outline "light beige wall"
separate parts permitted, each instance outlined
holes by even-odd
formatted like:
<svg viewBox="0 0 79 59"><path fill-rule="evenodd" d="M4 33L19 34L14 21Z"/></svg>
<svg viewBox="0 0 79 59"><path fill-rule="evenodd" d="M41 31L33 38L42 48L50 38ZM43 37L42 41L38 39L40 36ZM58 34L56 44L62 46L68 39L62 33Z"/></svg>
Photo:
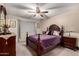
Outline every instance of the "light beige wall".
<svg viewBox="0 0 79 59"><path fill-rule="evenodd" d="M65 31L75 31L79 32L79 7L77 6L73 6L75 7L71 7L70 6L69 11L66 12L61 14L54 17L49 18L51 19L46 20L39 24L43 25L39 27L42 29L40 30L44 30L42 31L46 30L46 28L50 26L52 24L56 24L60 26L63 25L65 29Z"/></svg>

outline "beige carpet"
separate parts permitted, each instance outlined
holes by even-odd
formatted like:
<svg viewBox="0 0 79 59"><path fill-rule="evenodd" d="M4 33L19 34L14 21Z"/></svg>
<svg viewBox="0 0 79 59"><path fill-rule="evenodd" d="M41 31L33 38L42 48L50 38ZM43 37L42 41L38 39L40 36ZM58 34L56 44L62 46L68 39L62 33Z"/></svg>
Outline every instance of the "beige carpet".
<svg viewBox="0 0 79 59"><path fill-rule="evenodd" d="M75 51L71 50L72 49L64 48L59 46L53 49L49 52L43 55L44 56L79 56L79 50ZM35 52L25 46L25 44L21 43L17 43L16 50L16 55L19 56L31 56L36 55Z"/></svg>

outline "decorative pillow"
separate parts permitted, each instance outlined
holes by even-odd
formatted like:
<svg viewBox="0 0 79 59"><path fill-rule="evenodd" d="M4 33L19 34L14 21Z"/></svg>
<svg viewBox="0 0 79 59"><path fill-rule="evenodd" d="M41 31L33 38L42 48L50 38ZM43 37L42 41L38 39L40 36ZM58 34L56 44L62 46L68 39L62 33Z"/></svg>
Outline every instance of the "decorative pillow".
<svg viewBox="0 0 79 59"><path fill-rule="evenodd" d="M59 31L55 31L54 30L53 35L55 35L59 36L60 31L59 33Z"/></svg>
<svg viewBox="0 0 79 59"><path fill-rule="evenodd" d="M48 32L50 31L46 31L46 34L50 33Z"/></svg>

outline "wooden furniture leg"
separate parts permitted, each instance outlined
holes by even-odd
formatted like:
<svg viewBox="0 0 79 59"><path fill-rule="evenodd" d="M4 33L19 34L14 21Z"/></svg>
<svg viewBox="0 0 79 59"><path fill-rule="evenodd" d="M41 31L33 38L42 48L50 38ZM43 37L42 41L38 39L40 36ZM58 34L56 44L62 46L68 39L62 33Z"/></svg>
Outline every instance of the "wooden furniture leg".
<svg viewBox="0 0 79 59"><path fill-rule="evenodd" d="M28 31L26 34L26 46L28 46Z"/></svg>
<svg viewBox="0 0 79 59"><path fill-rule="evenodd" d="M41 54L41 47L40 44L41 46L40 39L40 34L38 34L37 46L37 55L40 56Z"/></svg>

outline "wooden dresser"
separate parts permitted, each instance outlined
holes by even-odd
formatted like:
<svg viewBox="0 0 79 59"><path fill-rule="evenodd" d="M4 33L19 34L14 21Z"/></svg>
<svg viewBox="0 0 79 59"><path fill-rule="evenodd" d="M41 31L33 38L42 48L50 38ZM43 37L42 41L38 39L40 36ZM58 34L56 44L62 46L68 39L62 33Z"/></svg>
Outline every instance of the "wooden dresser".
<svg viewBox="0 0 79 59"><path fill-rule="evenodd" d="M13 35L9 34L11 35L0 35L0 56L15 56L16 54L16 37L17 36Z"/></svg>
<svg viewBox="0 0 79 59"><path fill-rule="evenodd" d="M69 48L70 48L74 50L76 49L76 40L78 39L71 37L63 37L63 46Z"/></svg>

